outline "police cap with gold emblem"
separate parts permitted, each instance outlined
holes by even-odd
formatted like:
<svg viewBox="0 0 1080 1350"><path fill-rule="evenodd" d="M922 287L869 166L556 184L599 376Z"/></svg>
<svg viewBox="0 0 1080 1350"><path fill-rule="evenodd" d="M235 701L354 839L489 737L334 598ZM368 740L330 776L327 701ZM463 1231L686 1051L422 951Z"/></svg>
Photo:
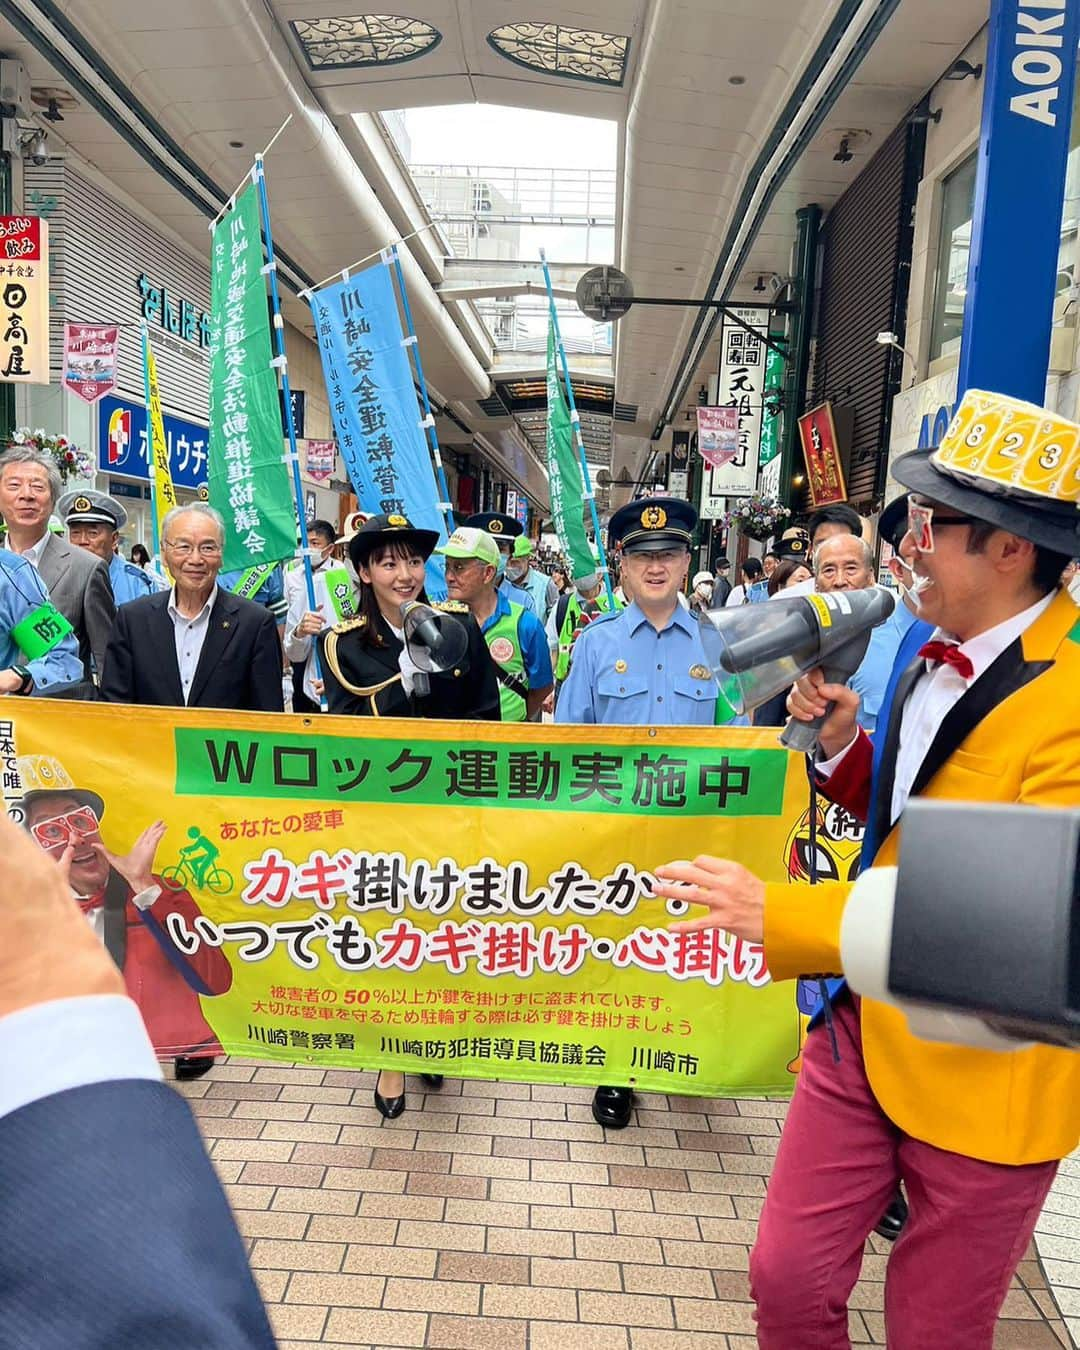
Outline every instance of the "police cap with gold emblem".
<svg viewBox="0 0 1080 1350"><path fill-rule="evenodd" d="M402 543L413 549L426 561L439 542L438 532L415 527L403 514L380 514L371 516L362 522L348 541L348 552L354 566L365 565L374 552L388 545Z"/></svg>
<svg viewBox="0 0 1080 1350"><path fill-rule="evenodd" d="M613 513L609 524L608 541L612 549L619 548L624 552L658 551L680 546L689 549L692 535L697 523L697 512L687 501L671 497L656 496L634 500Z"/></svg>
<svg viewBox="0 0 1080 1350"><path fill-rule="evenodd" d="M1080 554L1080 425L1053 412L1004 395L969 388L964 395L939 446L931 452L913 451L899 457L891 467L892 476L915 494L1030 541L1049 550L1071 557Z"/></svg>
<svg viewBox="0 0 1080 1350"><path fill-rule="evenodd" d="M128 517L125 508L111 496L91 489L77 489L63 494L57 502L56 511L66 527L75 524L105 524L112 530L119 530L126 524Z"/></svg>
<svg viewBox="0 0 1080 1350"><path fill-rule="evenodd" d="M496 512L483 512L471 515L464 522L465 526L483 530L490 534L497 539L513 539L523 534L523 527L519 521L505 514Z"/></svg>

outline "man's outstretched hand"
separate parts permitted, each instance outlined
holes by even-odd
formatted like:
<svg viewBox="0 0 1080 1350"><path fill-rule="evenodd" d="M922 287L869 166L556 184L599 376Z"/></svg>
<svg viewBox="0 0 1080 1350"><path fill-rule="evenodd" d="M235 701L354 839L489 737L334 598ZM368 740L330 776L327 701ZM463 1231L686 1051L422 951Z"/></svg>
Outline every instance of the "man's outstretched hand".
<svg viewBox="0 0 1080 1350"><path fill-rule="evenodd" d="M684 901L693 906L704 906L708 910L704 915L671 925L672 931L689 932L712 928L721 928L749 942L761 943L764 936L765 884L741 864L701 854L693 862L677 861L656 868L657 884L652 888L657 896Z"/></svg>
<svg viewBox="0 0 1080 1350"><path fill-rule="evenodd" d="M5 862L0 892L0 1017L52 1000L89 995L126 995L124 982L107 951L82 914L65 879L71 851L67 850L58 865L4 814L0 813L0 854Z"/></svg>

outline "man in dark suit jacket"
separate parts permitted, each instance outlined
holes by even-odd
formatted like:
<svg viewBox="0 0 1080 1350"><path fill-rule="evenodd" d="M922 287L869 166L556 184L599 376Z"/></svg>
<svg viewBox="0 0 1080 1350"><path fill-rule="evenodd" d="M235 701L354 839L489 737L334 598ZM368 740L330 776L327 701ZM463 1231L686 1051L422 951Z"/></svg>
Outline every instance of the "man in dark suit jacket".
<svg viewBox="0 0 1080 1350"><path fill-rule="evenodd" d="M49 456L28 446L13 445L0 456L0 507L8 532L8 547L32 563L47 587L52 603L71 624L78 643L86 682L95 671L100 679L106 644L116 611L107 566L102 560L49 532L48 523L62 485L58 471ZM84 691L92 698L93 690Z"/></svg>
<svg viewBox="0 0 1080 1350"><path fill-rule="evenodd" d="M212 707L223 709L279 712L283 710L281 650L273 615L262 606L219 589L216 579L222 563L223 527L220 515L206 504L198 503L169 511L162 524L161 546L164 563L175 580L173 590L137 599L119 610L106 653L100 694L108 701L147 705Z"/></svg>
<svg viewBox="0 0 1080 1350"><path fill-rule="evenodd" d="M0 853L6 864L0 891L0 1060L6 1065L0 1090L0 1220L6 1239L0 1248L0 1343L49 1350L103 1345L118 1350L272 1350L275 1344L234 1220L189 1108L161 1079L138 1009L125 994L122 976L76 906L60 868L5 816L0 815ZM116 1259L120 1241L127 1259Z"/></svg>

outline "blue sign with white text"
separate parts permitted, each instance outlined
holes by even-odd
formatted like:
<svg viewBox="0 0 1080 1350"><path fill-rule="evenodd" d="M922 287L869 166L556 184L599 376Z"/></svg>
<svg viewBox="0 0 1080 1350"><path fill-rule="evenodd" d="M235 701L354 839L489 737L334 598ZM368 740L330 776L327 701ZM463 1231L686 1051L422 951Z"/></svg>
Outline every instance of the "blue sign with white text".
<svg viewBox="0 0 1080 1350"><path fill-rule="evenodd" d="M149 481L149 460L146 410L144 406L106 395L98 404L98 465L101 472ZM195 490L207 488L208 427L164 414L164 428L169 451L171 475L175 486Z"/></svg>
<svg viewBox="0 0 1080 1350"><path fill-rule="evenodd" d="M980 142L959 375L958 400L969 387L1010 395L1040 405L1044 402L1059 254L1066 165L1069 149L1080 20L1080 0L992 0Z"/></svg>
<svg viewBox="0 0 1080 1350"><path fill-rule="evenodd" d="M439 507L431 456L425 436L389 267L380 261L347 280L312 293L310 299L338 445L361 509L372 514L405 515L415 527L436 531L442 543L446 541L445 522ZM427 564L427 590L431 599L442 599L446 592L441 556L432 555Z"/></svg>

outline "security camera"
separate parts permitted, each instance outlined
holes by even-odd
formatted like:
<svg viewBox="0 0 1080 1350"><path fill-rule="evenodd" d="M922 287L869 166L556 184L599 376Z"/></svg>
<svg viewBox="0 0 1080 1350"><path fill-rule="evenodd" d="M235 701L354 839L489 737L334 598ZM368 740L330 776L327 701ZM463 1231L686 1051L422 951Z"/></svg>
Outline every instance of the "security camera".
<svg viewBox="0 0 1080 1350"><path fill-rule="evenodd" d="M40 167L45 165L48 161L48 142L47 133L43 130L36 130L26 143L24 149L24 159L33 165Z"/></svg>

